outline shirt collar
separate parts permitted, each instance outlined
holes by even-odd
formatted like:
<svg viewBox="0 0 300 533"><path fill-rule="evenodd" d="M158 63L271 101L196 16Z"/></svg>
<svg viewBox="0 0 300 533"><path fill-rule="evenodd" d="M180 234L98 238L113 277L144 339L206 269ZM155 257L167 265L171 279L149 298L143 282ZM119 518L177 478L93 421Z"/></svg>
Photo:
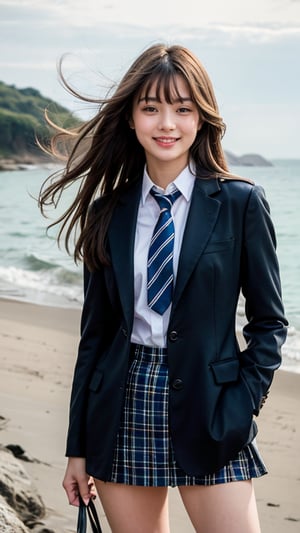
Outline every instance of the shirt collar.
<svg viewBox="0 0 300 533"><path fill-rule="evenodd" d="M146 201L152 187L163 194L171 194L176 187L180 191L182 195L188 203L191 197L194 185L195 180L194 167L193 165L187 165L177 177L174 181L169 184L165 190L162 189L153 183L147 172L146 165L144 171L141 197L142 205L144 205Z"/></svg>

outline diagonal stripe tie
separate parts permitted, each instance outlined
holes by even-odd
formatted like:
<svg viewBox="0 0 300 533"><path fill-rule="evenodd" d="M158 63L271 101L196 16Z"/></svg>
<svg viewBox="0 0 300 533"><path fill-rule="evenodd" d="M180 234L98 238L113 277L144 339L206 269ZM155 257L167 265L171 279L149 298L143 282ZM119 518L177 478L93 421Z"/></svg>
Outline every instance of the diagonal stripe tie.
<svg viewBox="0 0 300 533"><path fill-rule="evenodd" d="M148 256L147 271L148 281L147 286L148 306L156 312L161 315L165 312L171 303L172 299L174 274L173 273L174 226L171 211L172 205L181 194L177 189L173 194L163 195L152 189L150 192L157 202L160 208L160 214L151 239Z"/></svg>

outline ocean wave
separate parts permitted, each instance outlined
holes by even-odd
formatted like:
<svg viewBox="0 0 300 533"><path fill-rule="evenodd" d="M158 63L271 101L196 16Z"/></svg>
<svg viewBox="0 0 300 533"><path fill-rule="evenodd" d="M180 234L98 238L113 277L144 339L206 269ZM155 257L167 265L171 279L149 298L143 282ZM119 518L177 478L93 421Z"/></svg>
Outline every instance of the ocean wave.
<svg viewBox="0 0 300 533"><path fill-rule="evenodd" d="M30 236L30 231L26 232L22 231L12 231L7 233L8 237L17 238L23 238L25 235L25 237Z"/></svg>
<svg viewBox="0 0 300 533"><path fill-rule="evenodd" d="M42 276L51 277L59 284L63 284L70 285L77 284L81 283L82 275L82 269L72 270L63 266L52 260L38 257L36 254L32 253L31 254L25 255L22 260L21 265L27 273L29 271L38 273L39 272L44 275ZM47 274L47 271L51 271L51 273ZM24 271L21 268L20 272Z"/></svg>
<svg viewBox="0 0 300 533"><path fill-rule="evenodd" d="M300 331L294 326L289 326L288 329L287 339L282 348L282 369L285 370L300 373ZM242 332L243 328L246 324L245 309L245 303L244 298L240 296L237 309L237 315L236 326L238 331Z"/></svg>
<svg viewBox="0 0 300 533"><path fill-rule="evenodd" d="M83 303L81 275L75 272L71 272L61 267L43 269L32 271L11 266L9 267L0 267L0 276L1 282L0 291L2 296L13 297L22 300L45 304L46 305L50 302L54 305L73 305L77 307Z"/></svg>
<svg viewBox="0 0 300 533"><path fill-rule="evenodd" d="M29 270L35 271L51 269L54 269L59 267L59 265L53 262L45 260L40 258L34 254L33 255L32 253L27 255L23 258L24 266L28 267Z"/></svg>
<svg viewBox="0 0 300 533"><path fill-rule="evenodd" d="M300 333L295 327L291 326L288 329L288 333L286 341L283 347L283 355L285 355L290 359L294 361L300 362Z"/></svg>
<svg viewBox="0 0 300 533"><path fill-rule="evenodd" d="M81 307L83 300L82 280L81 269L77 272L69 270L61 266L55 266L51 263L51 268L34 270L27 270L11 266L6 268L0 266L0 296L46 305L54 305L70 307ZM283 360L282 369L295 372L300 373L300 331L291 325L288 329L288 335L282 351L283 355ZM242 331L245 321L244 309L241 300L239 303L237 317L237 330ZM37 260L38 264L48 264L48 262Z"/></svg>
<svg viewBox="0 0 300 533"><path fill-rule="evenodd" d="M72 270L63 266L52 260L38 257L36 254L32 253L31 254L25 255L22 260L21 265L24 269L20 269L20 273L29 271L31 272L40 273L55 282L60 285L77 285L81 283L82 275L82 269Z"/></svg>

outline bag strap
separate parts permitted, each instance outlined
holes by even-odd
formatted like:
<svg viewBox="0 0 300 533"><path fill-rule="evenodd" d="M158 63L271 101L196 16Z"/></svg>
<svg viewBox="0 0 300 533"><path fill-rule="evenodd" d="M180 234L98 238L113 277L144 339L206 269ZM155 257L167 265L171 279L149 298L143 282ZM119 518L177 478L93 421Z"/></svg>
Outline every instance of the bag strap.
<svg viewBox="0 0 300 533"><path fill-rule="evenodd" d="M102 533L102 531L96 509L92 499L91 498L87 507L87 512L89 517L90 523L92 530L93 533Z"/></svg>
<svg viewBox="0 0 300 533"><path fill-rule="evenodd" d="M87 518L86 507L80 495L79 498L79 505L78 512L77 529L77 533L86 533L87 529Z"/></svg>
<svg viewBox="0 0 300 533"><path fill-rule="evenodd" d="M102 531L96 509L92 499L90 499L87 507L79 495L79 501L80 503L78 513L77 529L77 533L87 533L87 516L88 516L91 528L93 533L102 533Z"/></svg>

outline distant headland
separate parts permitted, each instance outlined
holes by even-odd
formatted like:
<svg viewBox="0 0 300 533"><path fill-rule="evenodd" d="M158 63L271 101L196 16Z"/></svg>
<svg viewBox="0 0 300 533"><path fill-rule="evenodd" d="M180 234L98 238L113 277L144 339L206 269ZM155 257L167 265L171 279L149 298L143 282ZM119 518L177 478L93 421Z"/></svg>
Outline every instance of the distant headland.
<svg viewBox="0 0 300 533"><path fill-rule="evenodd" d="M238 156L229 151L225 150L226 158L229 166L244 166L251 167L256 166L269 167L274 165L262 156L258 154L253 153L245 154L241 156Z"/></svg>
<svg viewBox="0 0 300 533"><path fill-rule="evenodd" d="M8 85L0 81L0 170L8 170L25 169L33 165L45 165L52 161L37 145L36 136L43 142L47 142L50 136L50 131L44 117L44 113L46 108L50 117L59 125L66 128L79 125L81 121L73 115L69 110L58 104L54 101L41 95L39 91L30 87L22 89L18 89L13 85Z"/></svg>
<svg viewBox="0 0 300 533"><path fill-rule="evenodd" d="M46 156L37 145L36 136L44 141L49 137L49 130L44 118L44 110L46 109L55 122L66 128L80 124L80 120L67 109L52 100L41 95L39 91L33 88L18 89L13 85L8 85L0 81L0 170L24 170L32 167L49 165L53 160ZM272 166L271 162L258 154L247 154L238 156L229 151L225 150L226 158L229 166Z"/></svg>

